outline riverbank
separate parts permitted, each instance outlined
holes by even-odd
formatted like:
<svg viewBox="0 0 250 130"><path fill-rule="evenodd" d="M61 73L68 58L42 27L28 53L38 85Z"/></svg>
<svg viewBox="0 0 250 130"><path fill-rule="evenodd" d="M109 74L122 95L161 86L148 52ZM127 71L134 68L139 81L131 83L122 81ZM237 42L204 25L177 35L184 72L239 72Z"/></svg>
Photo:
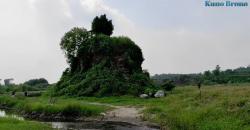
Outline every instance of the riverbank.
<svg viewBox="0 0 250 130"><path fill-rule="evenodd" d="M97 105L89 104L82 102L78 100L62 98L53 98L53 99L46 97L34 97L30 98L24 97L14 97L8 96L4 95L6 96L0 96L0 109L4 109L22 116L28 119L31 119L43 121L81 121L85 120L86 117L93 117L98 116L103 112L107 111L111 107L101 105Z"/></svg>
<svg viewBox="0 0 250 130"><path fill-rule="evenodd" d="M99 113L96 115L82 116L78 115L74 115L73 112L76 108L71 108L69 113L72 113L72 115L68 116L62 111L57 113L50 115L48 115L43 112L39 112L35 109L30 113L25 114L19 113L25 110L23 109L19 111L15 111L18 105L13 105L13 107L10 107L12 103L14 104L19 104L26 105L19 102L20 98L16 97L2 96L4 97L0 97L0 101L4 109L6 110L14 112L20 115L14 115L14 117L26 122L23 120L28 119L39 120L47 124L51 124L51 128L60 129L76 129L74 130L81 129L101 129L108 128L132 130L146 130L144 129L153 130L160 130L159 126L152 123L146 122L141 120L142 115L141 112L144 109L140 107L126 106L117 106L105 103L92 102L88 102L85 100L74 99L64 98L58 98L55 104L59 104L60 102L71 101L91 106L100 107L104 108L105 112ZM22 97L26 104L28 104L32 101L33 104L34 98L26 98ZM36 97L36 101L41 102L45 100L45 97ZM1 117L1 112L4 113L3 116L8 114L4 111L0 110L0 115ZM13 113L9 113L8 117L13 117ZM50 111L48 107L42 111ZM58 117L58 113L61 115ZM18 102L14 103L13 102Z"/></svg>

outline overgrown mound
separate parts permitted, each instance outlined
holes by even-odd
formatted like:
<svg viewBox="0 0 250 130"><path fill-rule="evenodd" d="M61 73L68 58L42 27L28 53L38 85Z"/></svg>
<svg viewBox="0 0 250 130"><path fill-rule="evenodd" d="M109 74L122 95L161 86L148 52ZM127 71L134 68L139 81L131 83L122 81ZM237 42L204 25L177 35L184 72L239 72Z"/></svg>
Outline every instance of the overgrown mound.
<svg viewBox="0 0 250 130"><path fill-rule="evenodd" d="M61 42L61 47L64 51L68 62L70 67L65 70L60 80L56 85L55 90L55 95L83 96L105 96L128 95L126 94L137 95L143 93L146 88L153 87L148 73L142 70L141 66L144 59L141 50L133 41L126 37L111 37L107 35L93 33L81 28L73 28L72 30L66 33Z"/></svg>

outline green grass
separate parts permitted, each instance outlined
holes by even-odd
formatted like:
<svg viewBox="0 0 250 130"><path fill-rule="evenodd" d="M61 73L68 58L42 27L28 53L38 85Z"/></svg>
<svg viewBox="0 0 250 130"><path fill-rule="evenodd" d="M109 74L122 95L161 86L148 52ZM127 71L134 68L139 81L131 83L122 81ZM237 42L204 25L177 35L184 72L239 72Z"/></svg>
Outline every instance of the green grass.
<svg viewBox="0 0 250 130"><path fill-rule="evenodd" d="M1 118L0 116L0 130L52 130L52 129L49 125L36 122L32 121L21 121L16 119L10 118Z"/></svg>
<svg viewBox="0 0 250 130"><path fill-rule="evenodd" d="M18 108L20 104L24 104L30 107L22 108L32 111L45 111L48 113L52 113L65 111L67 113L73 112L71 111L75 109L77 114L80 111L91 111L93 116L110 108L109 107L100 105L90 105L89 102L97 102L105 104L120 105L129 105L133 106L144 107L143 116L144 119L160 124L164 128L169 128L172 130L243 130L250 130L250 84L234 84L232 85L226 85L206 86L202 87L202 96L200 100L199 90L195 86L177 87L172 93L168 93L166 97L162 98L142 99L128 96L116 97L107 97L99 98L93 97L71 98L61 97L56 99L55 104L51 106L48 102L49 98L45 97L23 98L25 99L19 98L18 99L2 96L0 96L0 104L3 104L3 100L10 106ZM77 104L75 106L70 104Z"/></svg>
<svg viewBox="0 0 250 130"><path fill-rule="evenodd" d="M142 99L131 97L116 97L94 98L81 98L81 100L88 101L96 102L105 103L116 105L125 105L142 106L146 108L143 112L144 114L144 119L149 120L153 122L159 123L163 128L169 128L172 130L239 130L250 130L250 84L234 84L232 85L224 85L208 86L202 87L202 95L201 100L199 91L196 86L178 87L171 93L169 93L166 97L158 99Z"/></svg>
<svg viewBox="0 0 250 130"><path fill-rule="evenodd" d="M35 113L41 114L45 115L60 114L64 116L76 116L74 117L81 116L96 116L105 111L111 108L107 106L96 105L90 104L79 100L62 98L61 97L53 99L51 103L51 99L47 97L16 97L4 96L0 96L0 106L2 106L13 109L15 112L24 114Z"/></svg>
<svg viewBox="0 0 250 130"><path fill-rule="evenodd" d="M250 86L212 86L208 87L202 87L202 98L200 99L198 88L194 87L178 88L171 94L164 98L159 102L149 103L146 110L144 111L145 115L144 114L145 118L160 124L166 128L168 127L172 130L180 130L178 129L187 130L237 130L250 130Z"/></svg>

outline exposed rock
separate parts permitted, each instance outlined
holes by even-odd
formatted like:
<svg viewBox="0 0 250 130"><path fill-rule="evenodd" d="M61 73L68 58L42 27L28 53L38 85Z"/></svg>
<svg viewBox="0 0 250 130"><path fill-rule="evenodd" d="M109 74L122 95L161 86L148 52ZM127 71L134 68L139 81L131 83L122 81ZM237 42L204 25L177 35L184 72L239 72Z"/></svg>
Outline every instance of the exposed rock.
<svg viewBox="0 0 250 130"><path fill-rule="evenodd" d="M165 95L165 92L162 90L158 90L155 94L154 96L157 98L162 97L166 96Z"/></svg>
<svg viewBox="0 0 250 130"><path fill-rule="evenodd" d="M141 93L140 98L147 98L150 97L146 94L142 94Z"/></svg>

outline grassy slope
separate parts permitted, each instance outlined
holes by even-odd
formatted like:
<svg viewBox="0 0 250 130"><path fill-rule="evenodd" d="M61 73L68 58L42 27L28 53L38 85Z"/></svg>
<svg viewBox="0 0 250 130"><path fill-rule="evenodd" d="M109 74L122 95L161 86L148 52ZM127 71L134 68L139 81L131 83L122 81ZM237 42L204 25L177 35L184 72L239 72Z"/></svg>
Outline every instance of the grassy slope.
<svg viewBox="0 0 250 130"><path fill-rule="evenodd" d="M49 127L49 125L44 124L36 122L30 121L21 121L16 119L10 118L0 118L0 130L49 130L53 129Z"/></svg>

